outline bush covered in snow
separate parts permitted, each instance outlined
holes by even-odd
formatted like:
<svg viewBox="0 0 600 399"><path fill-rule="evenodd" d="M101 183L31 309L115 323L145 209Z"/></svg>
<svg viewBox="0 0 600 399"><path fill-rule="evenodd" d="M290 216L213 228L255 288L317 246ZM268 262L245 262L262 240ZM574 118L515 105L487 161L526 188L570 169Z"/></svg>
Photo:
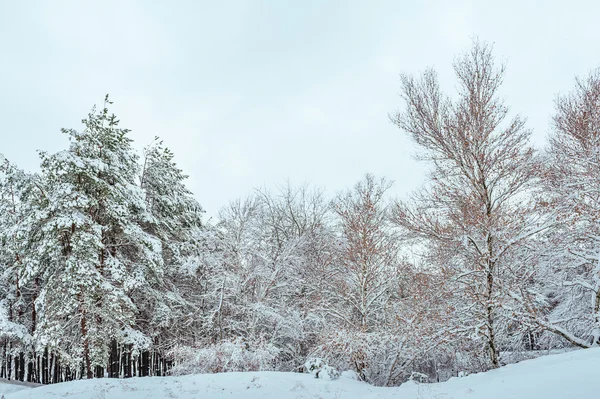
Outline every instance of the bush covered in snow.
<svg viewBox="0 0 600 399"><path fill-rule="evenodd" d="M229 341L224 341L215 345L203 348L196 348L181 346L175 348L170 351L170 355L174 360L174 366L171 371L171 375L180 375L202 373L236 372L243 371L268 371L275 370L276 363L279 352L275 347L269 344L259 344L251 345L240 338Z"/></svg>
<svg viewBox="0 0 600 399"><path fill-rule="evenodd" d="M326 363L323 359L319 358L310 358L305 362L304 367L304 369L306 373L314 374L319 371L322 367L326 365Z"/></svg>
<svg viewBox="0 0 600 399"><path fill-rule="evenodd" d="M335 380L339 378L340 377L340 373L338 370L333 367L327 365L323 367L323 369L318 373L317 378L318 378L326 380Z"/></svg>
<svg viewBox="0 0 600 399"><path fill-rule="evenodd" d="M320 358L309 358L305 363L304 368L305 372L313 375L317 378L327 380L334 380L339 378L340 374L338 370L326 364L324 360Z"/></svg>
<svg viewBox="0 0 600 399"><path fill-rule="evenodd" d="M425 383L429 382L429 378L426 374L418 372L412 372L409 378L410 381L412 381L420 383Z"/></svg>
<svg viewBox="0 0 600 399"><path fill-rule="evenodd" d="M405 346L407 341L401 337L383 333L368 333L339 331L325 336L321 345L313 353L317 356L321 356L329 360L329 364L341 370L350 370L354 371L358 379L379 386L395 385L408 379L410 372L415 371L412 365L413 360L417 353L414 349Z"/></svg>

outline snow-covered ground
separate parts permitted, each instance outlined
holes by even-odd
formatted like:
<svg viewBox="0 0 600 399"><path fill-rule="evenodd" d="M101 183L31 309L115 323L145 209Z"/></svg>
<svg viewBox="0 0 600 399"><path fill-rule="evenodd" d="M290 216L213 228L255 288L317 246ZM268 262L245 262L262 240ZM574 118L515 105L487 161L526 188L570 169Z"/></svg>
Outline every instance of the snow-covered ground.
<svg viewBox="0 0 600 399"><path fill-rule="evenodd" d="M529 360L488 372L452 379L444 383L430 384L407 383L398 388L379 388L343 377L333 381L318 380L309 375L274 372L258 372L194 375L179 377L168 377L136 378L123 380L111 379L84 380L35 388L30 388L0 383L0 393L5 393L6 399L46 398L95 399L132 399L165 398L195 399L226 398L254 399L263 398L293 399L306 398L349 398L374 399L378 398L419 399L501 399L514 398L533 399L600 398L600 348L576 351Z"/></svg>
<svg viewBox="0 0 600 399"><path fill-rule="evenodd" d="M0 378L0 395L20 391L25 389L29 389L32 387L37 387L41 384L36 384L17 381L11 381L4 379Z"/></svg>

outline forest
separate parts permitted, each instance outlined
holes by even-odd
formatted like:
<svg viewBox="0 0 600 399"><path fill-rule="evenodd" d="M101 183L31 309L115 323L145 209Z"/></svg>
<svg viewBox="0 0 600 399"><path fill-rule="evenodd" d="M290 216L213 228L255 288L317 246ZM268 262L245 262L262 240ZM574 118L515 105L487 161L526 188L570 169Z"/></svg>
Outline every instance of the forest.
<svg viewBox="0 0 600 399"><path fill-rule="evenodd" d="M69 140L68 148L53 154L39 151L40 171L27 172L11 161L10 154L0 155L0 378L49 384L81 378L151 376L262 370L300 371L308 358L322 358L338 370L353 370L364 381L377 386L397 386L416 375L432 382L495 368L544 353L600 345L600 68L576 79L571 91L556 96L546 146L534 149L525 118L511 112L500 94L506 67L495 59L491 45L477 41L454 61L454 91L444 93L435 70L429 69L417 76L400 75L400 111L389 116L399 132L413 139L418 158L430 168L422 187L403 200L389 198L390 180L367 174L352 187L329 198L317 187L289 184L272 189L260 188L222 207L216 220L205 221L200 203L205 193L192 193L174 155L158 137L140 153L135 151L128 131L110 111L110 97L83 120L83 129L61 129Z"/></svg>

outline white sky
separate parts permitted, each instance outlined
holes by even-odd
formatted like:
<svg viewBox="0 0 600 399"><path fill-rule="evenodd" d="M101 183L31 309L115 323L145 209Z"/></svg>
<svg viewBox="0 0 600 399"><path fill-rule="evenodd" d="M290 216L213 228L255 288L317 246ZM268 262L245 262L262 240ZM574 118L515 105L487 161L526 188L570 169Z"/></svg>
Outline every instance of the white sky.
<svg viewBox="0 0 600 399"><path fill-rule="evenodd" d="M80 128L80 120L109 92L115 104L112 109L131 132L138 149L151 142L158 134L173 151L180 166L190 177L188 184L210 216L230 200L248 194L254 187L306 181L326 189L329 195L351 186L367 172L394 180L393 195L403 196L424 182L424 168L411 158L415 147L387 118L400 107L398 73L417 73L430 65L439 71L444 86L450 91L455 87L450 64L455 56L469 47L473 35L495 44L496 55L507 62L508 70L503 91L510 109L527 117L537 146L543 145L556 94L572 88L574 75L582 75L600 65L600 2L554 1L227 1L0 1L0 152L26 170L38 169L37 148L52 152L64 149L67 143L59 128Z"/></svg>

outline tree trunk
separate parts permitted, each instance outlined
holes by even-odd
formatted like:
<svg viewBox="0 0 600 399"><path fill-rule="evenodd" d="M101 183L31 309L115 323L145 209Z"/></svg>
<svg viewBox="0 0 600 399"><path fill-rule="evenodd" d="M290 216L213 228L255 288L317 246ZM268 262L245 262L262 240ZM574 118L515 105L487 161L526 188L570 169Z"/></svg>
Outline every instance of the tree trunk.
<svg viewBox="0 0 600 399"><path fill-rule="evenodd" d="M118 378L119 376L119 357L117 343L115 339L114 338L111 342L111 349L109 371L109 377L112 378Z"/></svg>
<svg viewBox="0 0 600 399"><path fill-rule="evenodd" d="M493 368L498 368L500 364L499 365L499 361L498 350L495 343L495 332L494 328L493 307L492 303L493 297L493 275L490 269L487 276L487 300L488 302L486 308L487 323L488 335L488 343L490 359Z"/></svg>
<svg viewBox="0 0 600 399"><path fill-rule="evenodd" d="M87 335L87 330L85 313L81 319L81 332L83 339L83 354L84 358L85 368L87 379L93 379L93 372L91 362L89 344L89 339Z"/></svg>

